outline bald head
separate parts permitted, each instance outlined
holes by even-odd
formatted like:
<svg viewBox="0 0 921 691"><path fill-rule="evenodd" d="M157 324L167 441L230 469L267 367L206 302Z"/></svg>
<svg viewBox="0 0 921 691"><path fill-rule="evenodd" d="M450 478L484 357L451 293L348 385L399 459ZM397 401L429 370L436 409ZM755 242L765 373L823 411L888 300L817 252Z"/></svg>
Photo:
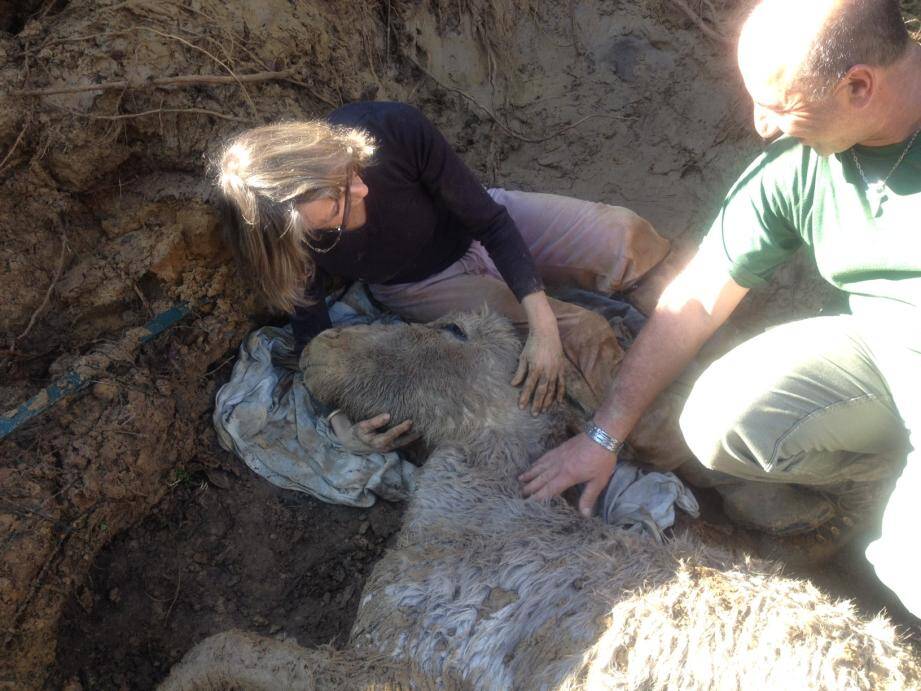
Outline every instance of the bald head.
<svg viewBox="0 0 921 691"><path fill-rule="evenodd" d="M911 41L901 16L898 0L761 0L744 25L739 43L739 64L750 90L767 83L799 91L812 100L821 98L855 65L886 67L903 55Z"/></svg>

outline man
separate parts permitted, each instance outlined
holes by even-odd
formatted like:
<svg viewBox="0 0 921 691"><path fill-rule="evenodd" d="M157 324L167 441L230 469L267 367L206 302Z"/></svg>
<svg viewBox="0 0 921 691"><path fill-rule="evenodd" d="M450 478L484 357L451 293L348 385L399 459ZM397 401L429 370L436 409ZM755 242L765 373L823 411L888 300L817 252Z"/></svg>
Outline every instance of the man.
<svg viewBox="0 0 921 691"><path fill-rule="evenodd" d="M772 143L734 185L695 257L664 292L587 431L541 457L521 478L524 494L541 500L584 482L579 508L588 515L616 464L616 450L657 395L677 377L750 289L766 282L774 268L804 244L814 253L822 276L849 294L851 314L809 319L773 328L719 359L697 382L681 417L681 428L691 449L719 480L730 476L750 481L718 487L747 524L784 536L812 530L839 515L842 507L894 485L884 514L881 538L866 549L879 577L916 616L921 614L921 564L915 544L921 497L921 125L921 48L908 37L896 0L763 0L745 23L739 43L739 66L754 103L755 126L762 136L787 135Z"/></svg>

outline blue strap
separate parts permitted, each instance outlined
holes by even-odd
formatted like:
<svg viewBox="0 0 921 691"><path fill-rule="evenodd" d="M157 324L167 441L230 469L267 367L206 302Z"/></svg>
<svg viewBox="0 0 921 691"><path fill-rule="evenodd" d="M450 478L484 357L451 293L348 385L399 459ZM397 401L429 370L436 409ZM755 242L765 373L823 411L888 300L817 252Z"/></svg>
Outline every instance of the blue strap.
<svg viewBox="0 0 921 691"><path fill-rule="evenodd" d="M87 387L92 382L82 378L76 371L70 371L61 378L48 386L23 404L0 417L0 439L4 438L30 419L40 414L62 399ZM181 303L157 315L142 327L149 332L141 338L141 343L147 343L191 312L187 304Z"/></svg>

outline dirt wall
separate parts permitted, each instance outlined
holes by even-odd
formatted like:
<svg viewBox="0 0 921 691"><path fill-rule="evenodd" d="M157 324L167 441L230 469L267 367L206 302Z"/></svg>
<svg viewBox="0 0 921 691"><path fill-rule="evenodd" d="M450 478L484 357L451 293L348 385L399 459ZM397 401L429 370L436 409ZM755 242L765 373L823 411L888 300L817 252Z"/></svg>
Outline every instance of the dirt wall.
<svg viewBox="0 0 921 691"><path fill-rule="evenodd" d="M191 463L214 465L210 412L214 391L213 376L254 322L268 319L238 276L222 243L206 174L208 157L220 139L246 126L285 117L317 117L345 99L357 99L371 78L363 55L350 49L378 31L364 5L352 3L258 3L70 2L5 24L18 33L0 33L0 246L0 284L12 287L0 299L2 363L0 409L11 408L88 355L105 354L89 394L65 402L0 443L0 535L0 615L3 643L0 683L19 688L40 686L55 657L58 620L66 599L84 582L96 552L114 536L144 517L172 487L176 469ZM122 334L181 300L190 305L194 313L148 346L125 347ZM202 74L220 76L285 71L285 77L244 84L151 88L149 80ZM21 95L22 90L127 81L131 86L39 97Z"/></svg>

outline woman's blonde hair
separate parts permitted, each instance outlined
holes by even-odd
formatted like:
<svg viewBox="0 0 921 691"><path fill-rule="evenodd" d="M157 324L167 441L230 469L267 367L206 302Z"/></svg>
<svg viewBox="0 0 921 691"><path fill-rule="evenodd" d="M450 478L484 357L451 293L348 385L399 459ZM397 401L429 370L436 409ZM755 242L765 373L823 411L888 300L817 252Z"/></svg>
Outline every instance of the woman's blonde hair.
<svg viewBox="0 0 921 691"><path fill-rule="evenodd" d="M348 171L369 164L375 145L369 134L361 130L335 126L323 121L308 121L268 125L244 131L228 143L219 157L217 183L233 210L233 217L227 230L228 239L238 257L250 271L258 288L271 307L290 313L297 305L305 304L304 285L313 276L315 266L305 247L305 230L294 202L326 197L337 198L347 179Z"/></svg>

